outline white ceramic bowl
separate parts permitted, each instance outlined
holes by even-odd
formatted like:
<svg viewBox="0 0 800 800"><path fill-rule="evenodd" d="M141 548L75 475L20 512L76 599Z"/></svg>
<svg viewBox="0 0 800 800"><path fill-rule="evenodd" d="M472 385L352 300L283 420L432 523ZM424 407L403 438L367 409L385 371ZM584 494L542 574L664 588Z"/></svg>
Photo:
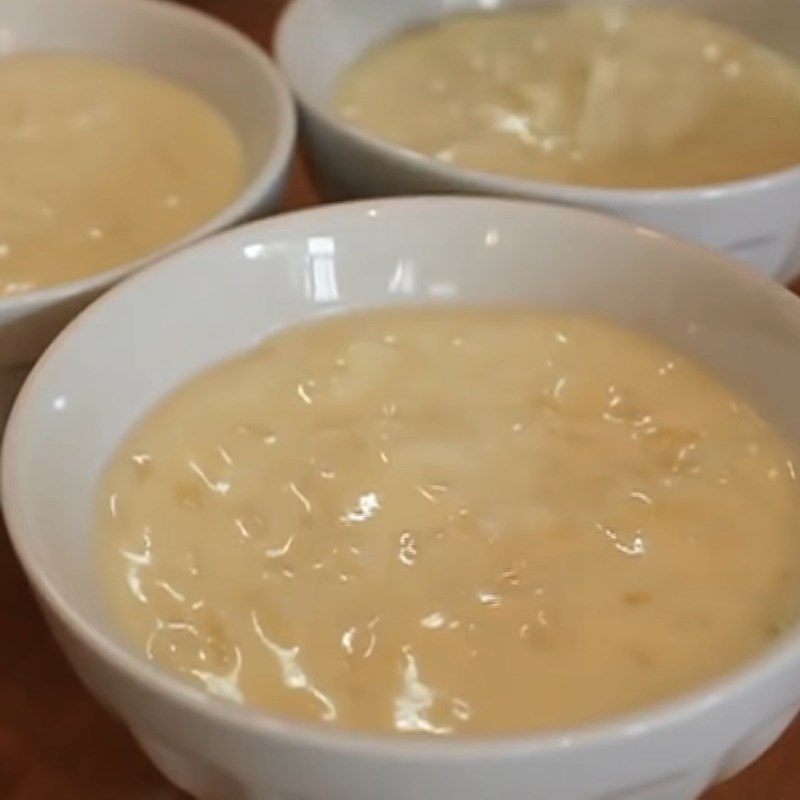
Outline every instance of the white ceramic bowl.
<svg viewBox="0 0 800 800"><path fill-rule="evenodd" d="M713 367L780 427L794 448L800 444L800 301L767 279L707 251L602 215L565 208L507 200L427 197L366 202L324 207L253 223L176 253L113 290L70 325L39 362L20 394L8 428L2 456L2 501L12 541L56 636L88 688L127 723L145 750L172 781L201 797L238 800L685 800L748 763L776 738L800 706L800 631L796 630L754 662L726 678L650 710L587 727L548 734L459 741L386 738L323 729L281 719L215 698L162 672L123 642L98 589L90 534L92 495L99 470L131 425L152 405L198 370L250 347L278 328L322 314L378 305L413 302L527 303L603 314L656 336Z"/></svg>
<svg viewBox="0 0 800 800"><path fill-rule="evenodd" d="M143 0L4 0L0 4L0 56L28 49L76 50L141 66L197 91L227 116L244 145L248 181L237 198L208 222L151 256L85 278L18 295L0 297L0 428L21 377L65 323L97 295L142 265L183 244L274 208L279 201L295 137L295 113L286 84L269 59L256 45L230 27L206 15L170 3Z"/></svg>
<svg viewBox="0 0 800 800"><path fill-rule="evenodd" d="M364 0L293 0L279 23L275 42L277 58L299 101L314 169L322 189L329 197L345 198L429 192L465 192L539 199L602 210L671 232L725 252L778 279L788 281L800 271L800 167L753 179L687 189L645 190L620 190L558 185L473 171L427 157L366 133L340 120L330 109L332 89L341 70L371 46L405 28L459 11L551 4L553 0ZM781 50L800 58L800 4L793 0L629 0L636 3L689 7L744 29Z"/></svg>

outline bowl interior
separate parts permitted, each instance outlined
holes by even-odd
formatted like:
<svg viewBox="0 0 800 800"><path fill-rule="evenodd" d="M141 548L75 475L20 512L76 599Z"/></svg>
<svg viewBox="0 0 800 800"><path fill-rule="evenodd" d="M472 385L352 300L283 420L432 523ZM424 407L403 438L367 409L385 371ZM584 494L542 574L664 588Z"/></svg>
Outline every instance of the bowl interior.
<svg viewBox="0 0 800 800"><path fill-rule="evenodd" d="M393 3L379 3L372 0L338 0L335 4L324 0L295 0L286 13L279 28L276 45L279 59L293 86L303 101L319 108L328 108L332 91L340 71L373 45L403 29L453 13L502 8L591 4L598 0L405 0ZM800 5L794 0L628 0L627 5L647 5L683 9L703 14L743 30L766 44L800 59ZM308 58L308 52L313 52L314 58Z"/></svg>
<svg viewBox="0 0 800 800"><path fill-rule="evenodd" d="M3 454L3 503L12 538L29 574L51 604L72 609L88 624L117 639L96 589L91 531L92 494L98 473L129 427L160 398L197 371L250 346L277 328L319 315L363 307L410 302L521 303L604 315L656 336L705 363L738 388L800 449L800 302L788 292L711 253L600 215L559 207L491 199L429 197L332 206L257 222L211 239L172 256L109 293L74 322L47 352L22 391L8 429Z"/></svg>
<svg viewBox="0 0 800 800"><path fill-rule="evenodd" d="M273 152L274 143L281 135L281 126L285 113L275 92L275 77L256 45L226 26L175 4L129 0L4 0L0 10L0 55L30 49L55 49L78 50L92 55L126 62L152 71L193 90L209 101L227 117L243 144L248 175L255 178Z"/></svg>

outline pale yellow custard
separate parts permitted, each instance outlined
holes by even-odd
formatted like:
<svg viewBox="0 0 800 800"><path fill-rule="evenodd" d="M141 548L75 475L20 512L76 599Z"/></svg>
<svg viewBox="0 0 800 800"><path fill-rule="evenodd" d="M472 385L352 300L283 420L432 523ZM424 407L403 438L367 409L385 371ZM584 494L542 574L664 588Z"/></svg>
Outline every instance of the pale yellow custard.
<svg viewBox="0 0 800 800"><path fill-rule="evenodd" d="M736 394L674 350L606 322L569 315L446 307L381 311L335 318L280 333L256 350L192 379L141 421L111 460L98 490L96 523L100 574L115 622L148 658L219 695L292 717L367 730L429 734L458 734L526 730L573 724L643 706L686 690L741 664L795 621L800 583L800 497L790 454L774 431Z"/></svg>
<svg viewBox="0 0 800 800"><path fill-rule="evenodd" d="M0 59L0 295L21 292L94 274L153 253L209 220L236 197L244 182L244 159L242 145L227 120L210 103L192 91L138 68L73 53L29 52Z"/></svg>
<svg viewBox="0 0 800 800"><path fill-rule="evenodd" d="M714 183L772 172L800 164L800 67L733 30L696 16L664 9L593 6L562 10L519 10L452 16L378 44L343 72L336 84L333 105L340 116L371 133L445 162L475 169L554 182L610 187L673 187Z"/></svg>

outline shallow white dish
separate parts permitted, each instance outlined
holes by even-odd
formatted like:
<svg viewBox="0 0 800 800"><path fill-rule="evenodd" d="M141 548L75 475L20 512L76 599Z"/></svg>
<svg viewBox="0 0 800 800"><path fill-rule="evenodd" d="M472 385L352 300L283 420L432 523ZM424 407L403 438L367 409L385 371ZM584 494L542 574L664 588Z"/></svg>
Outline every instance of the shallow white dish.
<svg viewBox="0 0 800 800"><path fill-rule="evenodd" d="M408 0L401 2L378 2L374 0L292 0L278 25L275 43L277 58L298 100L304 120L304 133L321 187L330 197L345 198L432 192L464 192L529 198L598 209L663 229L722 251L780 280L788 281L800 271L800 167L748 180L686 189L646 190L607 189L559 185L474 171L421 155L364 132L340 120L330 109L332 91L338 75L368 48L402 29L455 12L552 4L552 0ZM743 29L800 59L800 5L794 0L631 0L637 3L694 9Z"/></svg>
<svg viewBox="0 0 800 800"><path fill-rule="evenodd" d="M777 737L800 706L800 629L795 629L759 659L726 678L650 710L590 726L548 734L459 741L384 738L311 727L227 703L165 674L123 643L97 589L90 538L92 495L97 474L128 428L153 404L196 371L249 347L274 330L317 315L391 303L446 301L531 304L600 313L656 336L713 367L781 429L794 449L800 449L800 300L762 276L710 252L602 215L554 206L495 199L427 197L344 204L276 217L221 234L173 255L114 289L71 324L44 355L20 394L8 428L2 455L2 500L11 539L60 643L89 689L128 724L140 743L169 778L200 797L244 800L520 800L685 800L750 762Z"/></svg>
<svg viewBox="0 0 800 800"><path fill-rule="evenodd" d="M171 3L148 0L4 0L0 5L0 57L29 49L75 50L144 67L198 92L225 114L245 147L247 182L235 200L208 222L153 255L89 277L18 295L0 297L0 428L21 376L64 324L97 295L144 264L188 242L274 208L279 201L294 143L296 123L293 105L286 84L267 56L250 40L214 18Z"/></svg>

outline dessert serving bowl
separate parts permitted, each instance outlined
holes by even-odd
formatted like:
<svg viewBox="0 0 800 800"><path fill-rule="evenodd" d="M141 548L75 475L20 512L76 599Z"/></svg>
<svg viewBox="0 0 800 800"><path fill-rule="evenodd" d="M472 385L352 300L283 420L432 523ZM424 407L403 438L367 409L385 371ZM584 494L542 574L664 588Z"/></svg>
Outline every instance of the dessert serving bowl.
<svg viewBox="0 0 800 800"><path fill-rule="evenodd" d="M276 57L298 100L314 171L323 190L330 198L346 198L426 193L458 192L527 198L596 209L664 230L724 252L786 283L800 270L800 213L800 166L771 174L712 185L664 189L612 189L559 184L481 172L420 154L370 134L341 119L333 109L333 91L342 70L375 45L405 29L455 13L553 5L550 0L409 0L393 3L370 0L292 0L282 16L275 39ZM784 54L800 59L800 5L792 0L632 0L636 4L688 9L735 27Z"/></svg>
<svg viewBox="0 0 800 800"><path fill-rule="evenodd" d="M68 320L110 286L166 252L221 229L274 208L280 199L295 137L295 113L287 87L268 57L251 41L228 26L207 15L161 0L5 0L0 7L0 56L31 50L75 51L144 68L198 93L225 115L243 145L246 179L234 201L186 236L151 255L80 279L18 294L0 296L0 429L19 384L36 358Z"/></svg>
<svg viewBox="0 0 800 800"><path fill-rule="evenodd" d="M782 433L794 453L800 449L800 301L762 275L712 252L604 215L562 207L491 198L424 197L350 203L279 216L234 229L167 256L99 299L64 330L34 369L18 397L7 431L2 457L2 503L13 545L58 641L88 688L127 724L143 748L172 781L200 798L234 800L519 800L687 800L751 762L776 739L800 707L800 627L794 626L759 656L732 673L654 707L577 728L525 735L460 738L372 735L296 722L211 696L149 663L117 630L99 587L91 530L94 487L99 473L133 422L178 385L202 369L250 347L277 329L327 314L402 303L520 304L602 315L662 340L709 367L741 393Z"/></svg>

